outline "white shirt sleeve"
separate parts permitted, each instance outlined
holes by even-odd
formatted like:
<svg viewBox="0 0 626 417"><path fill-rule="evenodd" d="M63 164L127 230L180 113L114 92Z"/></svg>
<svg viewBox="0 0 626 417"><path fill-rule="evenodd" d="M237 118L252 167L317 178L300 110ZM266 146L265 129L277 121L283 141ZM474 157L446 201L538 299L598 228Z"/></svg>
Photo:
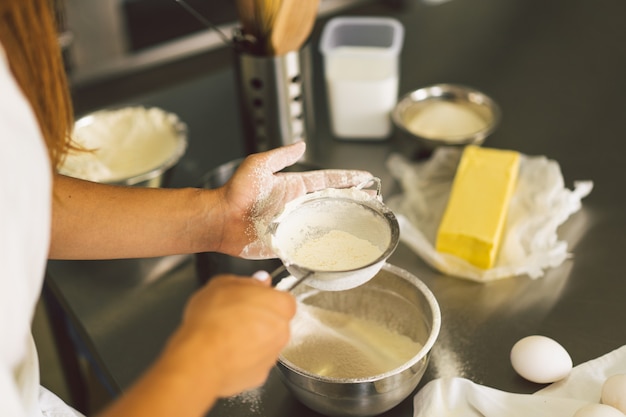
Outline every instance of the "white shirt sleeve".
<svg viewBox="0 0 626 417"><path fill-rule="evenodd" d="M35 116L11 72L3 49L0 44L0 416L23 417L75 417L80 415L47 392L40 399L40 385L37 355L30 331L35 307L40 293L46 266L50 239L52 200L52 174L48 153Z"/></svg>

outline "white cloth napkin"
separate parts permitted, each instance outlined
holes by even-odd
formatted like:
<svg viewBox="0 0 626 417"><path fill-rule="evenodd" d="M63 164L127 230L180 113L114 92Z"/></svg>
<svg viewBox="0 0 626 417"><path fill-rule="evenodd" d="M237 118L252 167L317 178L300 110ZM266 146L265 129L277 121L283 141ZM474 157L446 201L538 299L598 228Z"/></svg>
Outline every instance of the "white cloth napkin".
<svg viewBox="0 0 626 417"><path fill-rule="evenodd" d="M452 416L475 417L545 417L572 417L579 408L590 403L599 403L602 385L610 375L626 373L626 346L622 346L614 351L575 367L568 377L532 394L523 394L511 393L480 385L464 378L442 378L431 381L418 392L414 398L414 417L443 417Z"/></svg>
<svg viewBox="0 0 626 417"><path fill-rule="evenodd" d="M593 187L592 181L579 181L574 183L574 189L570 190L565 187L559 164L543 156L533 156L521 155L520 171L516 188L510 204L499 254L494 267L487 270L480 269L457 257L437 252L434 247L437 230L447 203L455 173L461 154L461 148L438 148L429 160L415 163L398 154L389 155L387 167L391 173L401 184L403 192L387 199L386 203L397 215L401 232L400 239L435 269L446 274L482 282L525 274L533 278L542 277L546 268L559 266L569 255L567 242L558 239L557 228L581 207L581 199L588 195Z"/></svg>

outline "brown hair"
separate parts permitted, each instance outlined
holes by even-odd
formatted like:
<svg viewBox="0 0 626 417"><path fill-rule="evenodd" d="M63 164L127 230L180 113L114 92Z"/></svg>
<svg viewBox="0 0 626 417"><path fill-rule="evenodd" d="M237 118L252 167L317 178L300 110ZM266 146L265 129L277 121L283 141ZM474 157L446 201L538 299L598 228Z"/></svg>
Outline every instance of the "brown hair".
<svg viewBox="0 0 626 417"><path fill-rule="evenodd" d="M70 136L73 123L73 110L64 66L57 34L57 28L52 0L0 0L0 42L6 53L13 74L25 96L29 101L38 121L40 129L46 143L53 167L58 168L68 150L73 148Z"/></svg>

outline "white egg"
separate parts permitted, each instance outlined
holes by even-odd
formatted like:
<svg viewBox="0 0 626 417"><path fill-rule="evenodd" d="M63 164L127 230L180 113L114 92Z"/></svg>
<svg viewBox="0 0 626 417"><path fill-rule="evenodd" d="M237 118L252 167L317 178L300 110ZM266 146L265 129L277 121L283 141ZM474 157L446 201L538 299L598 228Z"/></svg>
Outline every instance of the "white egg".
<svg viewBox="0 0 626 417"><path fill-rule="evenodd" d="M626 415L626 374L617 374L609 377L603 384L601 394L601 401L602 403L616 408Z"/></svg>
<svg viewBox="0 0 626 417"><path fill-rule="evenodd" d="M544 336L537 335L533 335L524 338L515 343L510 354L510 359L513 367L518 374L527 380L538 383L551 383L559 380L569 375L572 368L572 360L569 354L559 343L552 339Z"/></svg>
<svg viewBox="0 0 626 417"><path fill-rule="evenodd" d="M608 405L591 403L584 406L577 410L573 417L624 417L624 414L617 409Z"/></svg>

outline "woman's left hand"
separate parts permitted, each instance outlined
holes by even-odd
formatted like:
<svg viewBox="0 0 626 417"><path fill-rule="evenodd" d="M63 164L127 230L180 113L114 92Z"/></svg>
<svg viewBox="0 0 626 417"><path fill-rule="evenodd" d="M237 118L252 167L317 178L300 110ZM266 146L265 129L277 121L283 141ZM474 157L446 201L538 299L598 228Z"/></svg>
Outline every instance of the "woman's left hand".
<svg viewBox="0 0 626 417"><path fill-rule="evenodd" d="M301 172L278 172L286 167L295 164L303 154L306 146L303 142L248 156L242 163L233 176L220 190L227 215L223 225L220 252L249 259L259 259L276 257L267 243L265 233L267 225L283 208L286 203L299 196L326 188L344 188L357 185L372 178L372 173L356 170L317 170Z"/></svg>

